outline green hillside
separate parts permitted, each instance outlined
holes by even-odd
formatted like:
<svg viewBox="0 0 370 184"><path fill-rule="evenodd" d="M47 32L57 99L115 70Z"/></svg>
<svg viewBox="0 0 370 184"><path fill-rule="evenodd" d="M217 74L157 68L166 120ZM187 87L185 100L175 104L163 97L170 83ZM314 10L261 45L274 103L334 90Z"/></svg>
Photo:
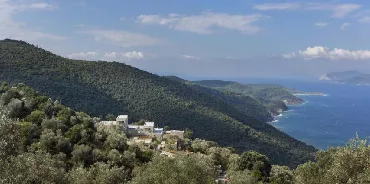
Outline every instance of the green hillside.
<svg viewBox="0 0 370 184"><path fill-rule="evenodd" d="M170 151L176 155L172 158L160 155L160 151L154 150L155 141L148 147L141 144L132 144L119 128L101 126L97 126L99 119L82 112L77 112L45 96L41 96L38 92L23 84L11 86L6 83L0 83L0 183L32 183L79 184L112 184L121 183L142 184L147 183L214 184L216 179L226 179L231 184L257 183L286 184L296 183L303 184L370 183L369 158L370 148L366 140L362 140L357 137L349 142L345 147L330 148L326 151L317 152L315 161L302 164L293 170L286 166L272 165L268 157L252 150L237 155L231 147L221 147L214 142L200 139L191 139L177 140L180 146L171 147L172 140L165 139L166 144L165 151Z"/></svg>
<svg viewBox="0 0 370 184"><path fill-rule="evenodd" d="M203 86L198 85L190 81L185 80L175 76L165 76L166 78L187 84L194 89L204 92L212 96L217 99L222 101L227 104L237 108L238 110L247 115L255 118L260 121L264 122L268 122L273 120L273 114L274 109L267 108L261 101L247 95L226 90L219 90ZM283 105L282 109L287 110L287 106Z"/></svg>
<svg viewBox="0 0 370 184"><path fill-rule="evenodd" d="M210 87L215 89L232 91L233 92L239 93L254 97L260 99L269 100L273 100L286 101L286 103L291 104L298 104L303 103L303 100L295 96L289 92L289 90L279 85L267 84L243 84L235 82L230 81L212 80L202 80L200 81L194 81L192 82L203 86L205 86Z"/></svg>
<svg viewBox="0 0 370 184"><path fill-rule="evenodd" d="M203 80L199 81L193 81L188 83L196 84L218 90L222 92L230 95L231 94L240 96L244 96L244 98L251 97L260 104L264 106L267 111L272 115L279 115L283 111L289 110L286 104L298 104L303 103L303 100L295 96L291 92L291 90L279 85L269 84L243 84L235 82L230 81L214 80ZM258 111L262 113L264 111Z"/></svg>
<svg viewBox="0 0 370 184"><path fill-rule="evenodd" d="M94 116L102 116L109 113L118 114L129 114L132 121L137 121L142 118L155 121L160 126L167 125L175 129L182 129L189 128L194 131L194 136L218 142L221 145L234 146L238 151L255 150L267 155L273 163L295 166L313 157L314 148L296 140L271 126L258 120L254 116L249 116L242 110L196 87L155 75L121 63L101 61L97 62L73 60L64 58L24 42L11 40L2 40L0 44L0 80L16 83L23 82L43 94L59 100L64 104L77 110L86 112Z"/></svg>

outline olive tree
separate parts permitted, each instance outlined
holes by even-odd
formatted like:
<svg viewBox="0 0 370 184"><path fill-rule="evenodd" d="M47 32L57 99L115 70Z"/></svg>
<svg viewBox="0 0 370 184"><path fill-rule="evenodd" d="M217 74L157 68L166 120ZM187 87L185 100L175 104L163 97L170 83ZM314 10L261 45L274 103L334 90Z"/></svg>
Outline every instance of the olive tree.
<svg viewBox="0 0 370 184"><path fill-rule="evenodd" d="M180 156L172 158L157 156L150 162L140 167L134 169L134 176L132 180L132 184L150 183L161 184L171 184L175 183L180 184L213 184L215 181L216 171L212 159L208 156L201 154L194 154L187 156Z"/></svg>

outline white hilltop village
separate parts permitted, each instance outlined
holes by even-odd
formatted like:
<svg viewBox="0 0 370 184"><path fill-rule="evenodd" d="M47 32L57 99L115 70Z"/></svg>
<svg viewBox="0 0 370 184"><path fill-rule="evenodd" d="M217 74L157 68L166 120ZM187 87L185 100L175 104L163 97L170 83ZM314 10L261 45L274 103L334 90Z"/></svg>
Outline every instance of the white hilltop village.
<svg viewBox="0 0 370 184"><path fill-rule="evenodd" d="M185 131L175 130L169 130L165 131L164 128L155 128L155 122L146 122L142 125L128 124L128 119L129 119L128 115L119 115L116 119L116 121L100 121L98 126L109 127L117 127L124 132L129 139L128 144L141 144L148 147L153 146L152 142L161 142L153 149L161 152L160 156L161 155L173 158L180 153L172 150L164 149L170 147L174 149L178 149L180 140L183 141L184 139L184 135ZM226 180L226 176L222 170L220 166L218 166L218 176L216 180L215 179L216 183L224 183ZM186 153L186 152L182 154L191 154L194 152Z"/></svg>
<svg viewBox="0 0 370 184"><path fill-rule="evenodd" d="M176 130L164 130L164 128L155 128L155 122L145 122L144 125L140 125L128 124L128 119L129 119L128 115L119 115L116 119L116 121L103 121L99 122L99 125L104 126L112 126L119 127L120 130L126 134L129 139L128 144L143 144L147 146L151 145L152 141L158 141L162 143L155 149L159 150L165 146L165 139L177 139L184 140L184 131ZM174 143L177 144L177 142Z"/></svg>

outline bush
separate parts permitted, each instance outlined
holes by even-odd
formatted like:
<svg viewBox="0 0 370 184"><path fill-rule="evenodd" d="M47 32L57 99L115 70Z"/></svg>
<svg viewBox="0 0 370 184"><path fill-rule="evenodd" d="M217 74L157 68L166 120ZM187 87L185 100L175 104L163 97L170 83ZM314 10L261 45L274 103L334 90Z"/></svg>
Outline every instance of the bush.
<svg viewBox="0 0 370 184"><path fill-rule="evenodd" d="M174 158L162 157L158 156L153 159L153 161L134 169L134 176L132 180L132 184L153 183L157 183L170 184L174 183L181 184L214 184L215 180L216 172L213 163L212 159L207 156L200 154L196 154L192 155L186 156L181 156Z"/></svg>
<svg viewBox="0 0 370 184"><path fill-rule="evenodd" d="M65 184L69 183L67 181L64 162L53 158L51 155L43 152L37 152L35 153L25 153L16 157L13 157L10 162L3 162L1 169L0 176L0 183L46 183Z"/></svg>
<svg viewBox="0 0 370 184"><path fill-rule="evenodd" d="M88 166L92 164L92 150L90 146L86 145L75 145L72 152L72 159L76 165L84 166L84 167Z"/></svg>
<svg viewBox="0 0 370 184"><path fill-rule="evenodd" d="M129 174L128 173L123 167L119 167L115 166L111 167L109 164L101 163L96 163L89 168L85 168L79 167L72 170L69 174L69 182L72 184L123 184L128 183L129 178Z"/></svg>
<svg viewBox="0 0 370 184"><path fill-rule="evenodd" d="M25 119L26 121L34 123L38 125L41 125L42 122L45 117L45 116L44 112L43 112L39 110L34 110L36 111L32 111L30 115L28 115Z"/></svg>

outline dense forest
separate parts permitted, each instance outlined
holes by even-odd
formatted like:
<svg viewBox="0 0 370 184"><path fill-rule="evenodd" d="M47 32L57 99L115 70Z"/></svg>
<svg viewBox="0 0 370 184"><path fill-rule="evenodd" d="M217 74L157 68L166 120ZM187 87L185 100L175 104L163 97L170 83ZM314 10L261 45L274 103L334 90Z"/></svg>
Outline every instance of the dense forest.
<svg viewBox="0 0 370 184"><path fill-rule="evenodd" d="M247 95L227 90L220 90L211 88L206 86L202 86L190 81L185 80L175 76L165 76L166 78L180 82L188 85L194 89L204 92L236 108L241 111L245 114L253 117L260 121L264 122L268 122L273 120L273 116L278 114L277 110L285 111L289 109L284 103L279 107L273 108L269 108L268 104L263 101L262 99L258 99L252 96ZM265 99L269 102L271 100Z"/></svg>
<svg viewBox="0 0 370 184"><path fill-rule="evenodd" d="M0 165L0 183L46 183L65 184L69 183L78 184L122 184L126 183L137 184L155 183L160 184L214 184L217 179L218 183L237 184L261 184L265 183L278 184L327 184L348 183L361 184L370 182L369 156L370 148L366 141L357 137L349 142L345 147L330 148L326 151L317 152L315 160L303 164L294 169L279 165L273 165L268 157L255 151L250 151L237 154L232 147L219 147L216 142L199 139L185 139L180 147L174 148L187 154L179 154L173 158L163 156L151 148L138 144L128 144L128 138L119 129L98 126L99 119L82 112L77 112L47 97L40 94L24 84L11 86L4 82L0 86Z"/></svg>
<svg viewBox="0 0 370 184"><path fill-rule="evenodd" d="M287 104L298 104L303 103L303 100L295 96L287 90L291 90L283 87L283 86L267 84L242 84L235 82L230 81L214 80L190 81L185 80L175 76L165 76L167 78L181 82L197 88L202 89L209 94L216 96L223 96L220 98L225 100L225 102L242 110L248 114L251 109L256 111L251 112L249 115L253 116L259 120L265 122L271 121L273 117L278 115L283 112L288 110ZM220 92L218 94L215 90Z"/></svg>
<svg viewBox="0 0 370 184"><path fill-rule="evenodd" d="M272 101L285 101L289 104L299 104L304 102L303 100L295 96L288 91L292 89L283 88L283 86L271 84L243 84L236 82L231 81L211 80L203 80L199 81L191 81L194 83L204 86L210 87L215 89L224 90L230 91L243 94L254 97L258 99L262 99Z"/></svg>
<svg viewBox="0 0 370 184"><path fill-rule="evenodd" d="M194 136L216 142L222 146L233 146L238 153L250 150L255 150L269 157L270 161L275 164L282 164L294 167L301 163L314 158L315 148L293 138L262 121L269 118L263 117L269 114L263 105L256 99L231 91L227 92L204 87L197 85L190 85L146 72L122 63L98 61L98 62L67 59L22 41L6 39L0 42L0 80L7 81L11 84L23 83L33 88L42 94L50 97L78 111L82 111L94 116L101 118L110 113L115 115L122 114L129 114L132 122L142 119L154 121L160 126L167 125L175 129L190 129L194 131Z"/></svg>

